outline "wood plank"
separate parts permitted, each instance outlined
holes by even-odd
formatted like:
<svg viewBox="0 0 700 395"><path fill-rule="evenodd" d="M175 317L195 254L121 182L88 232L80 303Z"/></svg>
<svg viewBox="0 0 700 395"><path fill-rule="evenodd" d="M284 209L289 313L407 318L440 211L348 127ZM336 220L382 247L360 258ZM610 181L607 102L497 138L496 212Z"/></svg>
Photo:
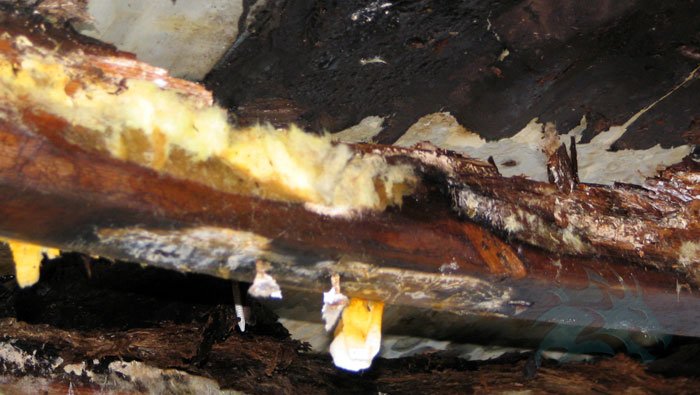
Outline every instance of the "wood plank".
<svg viewBox="0 0 700 395"><path fill-rule="evenodd" d="M174 270L196 272L251 282L257 259L270 262L269 272L281 286L317 292L328 290L332 273L340 275L342 289L347 295L463 314L488 314L532 320L571 321L569 309L546 315L562 303L562 293L578 307L609 311L612 298L638 303L622 309L643 307L649 319L630 324L622 317L592 321L591 326L699 336L700 302L696 279L700 250L692 246L700 236L698 166L690 160L661 174L642 188L621 185L612 187L576 183L573 173L563 189L556 185L500 176L493 165L427 147L408 149L377 145L353 145L355 152L381 155L387 162L409 164L419 176L422 185L399 206L348 217L329 215L310 210L303 203L269 200L253 196L220 191L193 180L179 179L78 146L63 139L66 132L77 133L75 126L58 116L41 111L18 112L21 103L4 102L0 106L0 234L69 250L140 262ZM132 78L153 81L207 105L208 92L194 84L176 80L127 56L51 27L39 29L35 18L1 12L0 36L13 38L24 33L36 45L55 49L59 55L81 60L91 78ZM24 52L9 44L0 44L0 56L21 57ZM592 287L609 296L606 301L584 291ZM576 167L563 160L556 168ZM53 47L57 41L71 44Z"/></svg>

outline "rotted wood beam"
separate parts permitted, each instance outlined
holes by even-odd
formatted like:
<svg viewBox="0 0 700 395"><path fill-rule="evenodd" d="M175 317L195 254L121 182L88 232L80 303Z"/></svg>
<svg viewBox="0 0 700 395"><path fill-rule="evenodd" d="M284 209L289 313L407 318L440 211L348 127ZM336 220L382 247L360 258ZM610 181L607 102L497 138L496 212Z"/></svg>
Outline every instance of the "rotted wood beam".
<svg viewBox="0 0 700 395"><path fill-rule="evenodd" d="M557 147L551 168L568 175L566 184L547 184L520 178L503 178L492 164L421 146L411 149L377 145L355 145L354 152L378 154L388 162L411 165L421 184L397 206L345 216L311 210L303 203L266 199L241 193L224 192L193 180L182 179L79 146L63 138L64 132L79 132L68 120L43 110L19 111L21 104L4 99L0 103L0 235L94 255L140 262L177 271L203 273L227 279L253 281L258 260L267 262L267 271L282 287L317 292L329 290L331 274L340 274L342 290L346 295L462 314L483 314L621 329L700 336L700 300L696 278L698 258L698 165L689 161L666 171L643 187L586 185L576 182L575 167ZM85 68L85 79L74 82L88 85L93 78L152 81L164 91L174 91L209 106L211 94L196 84L171 78L162 70L137 62L133 57L23 14L0 12L0 54L22 67L22 36L37 47L51 50L52 56L72 56ZM593 311L641 309L646 316L635 321L612 314L589 323L575 320L570 309L556 309L565 303Z"/></svg>
<svg viewBox="0 0 700 395"><path fill-rule="evenodd" d="M697 387L698 379L694 377L664 377L646 370L644 365L623 355L592 362L564 364L546 361L533 378L525 379L524 372L528 371L527 355L514 355L486 361L467 361L438 354L420 355L399 359L379 359L369 374L352 376L334 369L327 356L298 352L299 344L291 340L282 340L260 335L253 337L234 334L211 345L202 364L191 363L202 350L198 348L205 336L201 327L195 324L164 324L158 327L123 331L95 332L59 329L46 325L32 325L10 319L1 319L2 337L22 340L16 343L4 343L5 349L14 351L16 355L31 357L6 362L6 369L24 380L5 379L0 385L0 390L15 393L27 392L27 381L33 384L32 390L39 388L62 393L72 391L88 393L99 391L129 392L140 386L155 388L166 385L184 392L203 392L212 387L231 388L248 393L273 393L346 391L350 388L367 392L405 393L417 390L433 393L490 392L522 391L523 386L538 393L568 393L579 394L633 391L640 393L693 393ZM191 375L213 378L219 384L213 385L202 379L194 380ZM142 368L132 370L126 369L132 364ZM115 360L114 355L124 356Z"/></svg>

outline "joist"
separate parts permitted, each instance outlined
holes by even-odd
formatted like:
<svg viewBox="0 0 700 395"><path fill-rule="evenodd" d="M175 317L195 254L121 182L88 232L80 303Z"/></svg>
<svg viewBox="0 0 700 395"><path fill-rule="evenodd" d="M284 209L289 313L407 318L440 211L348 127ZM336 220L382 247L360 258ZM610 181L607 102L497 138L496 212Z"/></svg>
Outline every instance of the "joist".
<svg viewBox="0 0 700 395"><path fill-rule="evenodd" d="M500 175L495 165L424 145L408 148L369 144L346 145L328 142L328 152L350 153L344 168L380 163L370 187L371 199L337 202L345 197L309 189L294 189L287 181L263 182L253 169L235 172L236 182L225 179L233 163L194 159L180 146L163 144L157 132L144 141L138 129L122 131L122 152L111 148L89 124L76 120L98 115L89 97L94 88L119 96L136 86L149 86L145 101L177 98L198 111L218 111L208 91L196 84L170 77L165 71L140 62L132 56L23 14L4 11L0 14L0 59L6 70L0 81L0 236L60 249L137 262L183 272L203 273L227 279L252 282L261 265L280 287L322 293L331 287L331 276L338 275L343 294L354 297L461 314L477 314L577 324L565 310L552 310L562 304L561 294L578 307L607 310L614 299L632 300L647 316L632 323L627 319L594 320L591 324L606 328L700 336L700 295L697 291L700 257L700 167L690 158L640 185L594 185L577 182L574 156L557 143L548 153L551 184ZM69 101L70 113L42 103L53 98L57 83L62 96L88 98ZM138 113L144 103L114 101L125 107L111 108L110 113ZM38 90L18 97L15 77L22 75ZM38 76L33 70L56 70L72 78L52 80L53 71ZM286 133L294 139L295 133L266 128L264 138ZM609 298L581 291L592 287L602 290ZM331 184L341 190L353 191L352 184ZM207 179L205 174L216 174L217 180Z"/></svg>

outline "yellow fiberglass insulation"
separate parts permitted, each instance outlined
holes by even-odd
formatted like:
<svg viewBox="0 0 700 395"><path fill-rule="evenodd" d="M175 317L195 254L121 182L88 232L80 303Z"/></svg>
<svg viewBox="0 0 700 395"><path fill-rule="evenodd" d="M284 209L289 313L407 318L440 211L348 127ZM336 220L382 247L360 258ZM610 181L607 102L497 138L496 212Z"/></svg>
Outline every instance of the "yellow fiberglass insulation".
<svg viewBox="0 0 700 395"><path fill-rule="evenodd" d="M400 204L403 196L411 192L417 180L410 166L389 164L380 156L355 152L345 145L333 143L328 135L320 136L306 133L293 126L285 130L276 130L267 124L239 129L228 124L226 111L163 86L163 81L134 78L120 81L113 80L97 72L88 72L84 55L80 53L57 54L33 45L25 36L13 38L4 37L15 48L21 47L19 59L12 59L0 54L0 99L15 106L16 115L28 110L41 112L64 119L71 125L62 132L64 139L85 149L107 153L115 157L137 163L177 177L197 181L223 191L272 199L299 202L344 209L384 209L387 205Z"/></svg>

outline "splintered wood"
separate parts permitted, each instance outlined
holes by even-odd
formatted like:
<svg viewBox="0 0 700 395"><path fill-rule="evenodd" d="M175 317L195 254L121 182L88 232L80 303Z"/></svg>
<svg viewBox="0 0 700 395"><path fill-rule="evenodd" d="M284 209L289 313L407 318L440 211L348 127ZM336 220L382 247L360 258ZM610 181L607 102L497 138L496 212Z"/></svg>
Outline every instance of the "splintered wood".
<svg viewBox="0 0 700 395"><path fill-rule="evenodd" d="M576 175L572 171L572 163L563 145L552 151L548 165L552 185L515 177L507 180L495 177L477 177L464 173L455 178L452 187L455 202L460 212L469 218L501 231L517 239L553 252L574 255L612 256L662 270L674 270L688 275L696 282L699 278L700 250L697 242L700 238L700 220L697 207L700 200L699 178L700 164L689 158L667 169L641 186L617 184L613 187L575 183Z"/></svg>
<svg viewBox="0 0 700 395"><path fill-rule="evenodd" d="M206 117L209 131L218 127L231 132L222 139L242 138L225 120L223 110L211 106L211 94L199 85L169 77L166 72L139 62L131 56L20 13L0 10L0 60L5 66L0 88L0 236L58 247L64 250L135 261L184 272L195 272L252 283L258 259L270 263L265 273L280 286L323 293L331 276L340 275L344 293L349 297L465 314L479 313L538 320L552 303L543 290L557 287L571 292L589 286L591 272L616 290L635 285L658 321L653 330L692 335L700 334L700 311L699 292L676 292L680 283L695 291L700 280L700 164L689 158L640 185L601 186L578 182L574 145L570 156L553 133L546 151L551 184L500 175L495 164L464 157L423 143L411 148L368 144L346 145L298 132L278 132L265 128L266 154L280 152L290 161L260 170L248 164L263 162L247 143L227 148L198 140L200 121ZM191 118L149 117L151 135L139 129L145 125L143 110L155 103L174 103L197 114ZM97 109L86 92L98 92L111 106ZM178 144L158 143L164 129L172 127ZM627 324L613 320L593 324L621 329ZM18 97L13 87L32 86L25 97ZM214 152L211 157L198 157L194 148ZM161 148L141 151L128 143ZM86 125L99 125L104 140ZM580 304L593 306L600 301L582 299ZM689 318L683 323L673 318L679 313ZM111 100L132 95L137 101ZM310 152L304 142L320 147ZM281 135L292 145L276 140ZM195 140L203 146L187 147ZM672 299L675 311L667 309Z"/></svg>

